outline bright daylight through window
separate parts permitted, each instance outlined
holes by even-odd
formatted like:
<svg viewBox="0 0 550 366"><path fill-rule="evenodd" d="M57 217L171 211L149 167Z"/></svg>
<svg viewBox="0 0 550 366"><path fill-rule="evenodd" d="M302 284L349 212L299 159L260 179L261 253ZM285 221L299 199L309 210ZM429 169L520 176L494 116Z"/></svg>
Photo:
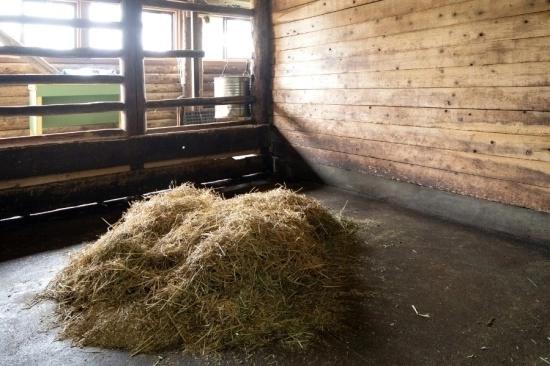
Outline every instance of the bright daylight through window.
<svg viewBox="0 0 550 366"><path fill-rule="evenodd" d="M78 33L75 28L37 24L28 24L24 25L13 23L1 23L0 28L10 36L24 45L57 49L68 49L76 47L88 47L106 49L120 49L122 45L122 34L120 30L94 28ZM20 15L67 19L75 18L78 11L77 5L80 4L82 14L88 14L87 18L93 21L103 22L120 21L121 17L120 5L116 4L87 2L63 1L0 0L2 4L0 8L0 15ZM144 10L142 14L143 30L143 45L145 50L157 51L170 50L174 48L174 13L149 10Z"/></svg>

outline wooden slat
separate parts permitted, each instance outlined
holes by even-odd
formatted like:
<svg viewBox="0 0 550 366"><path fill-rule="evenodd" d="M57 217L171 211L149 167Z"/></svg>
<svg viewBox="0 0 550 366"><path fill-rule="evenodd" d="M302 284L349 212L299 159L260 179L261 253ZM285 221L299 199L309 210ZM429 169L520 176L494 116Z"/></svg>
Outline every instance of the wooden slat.
<svg viewBox="0 0 550 366"><path fill-rule="evenodd" d="M497 65L475 66L468 66L453 68L437 68L406 70L378 71L367 72L287 77L275 77L274 82L274 89L292 90L297 89L349 89L372 88L444 88L467 87L501 87L550 86L550 62L532 62L532 63Z"/></svg>
<svg viewBox="0 0 550 366"><path fill-rule="evenodd" d="M167 108L189 106L224 105L232 104L249 103L253 103L255 100L255 98L251 96L238 96L234 97L225 97L203 98L191 98L171 99L165 100L147 101L147 109L162 108Z"/></svg>
<svg viewBox="0 0 550 366"><path fill-rule="evenodd" d="M79 48L64 50L59 50L36 47L12 46L4 46L0 48L0 55L7 55L29 56L42 57L68 57L91 58L119 58L122 54L122 50L103 50L88 48Z"/></svg>
<svg viewBox="0 0 550 366"><path fill-rule="evenodd" d="M124 103L116 102L96 102L92 103L71 104L59 105L54 104L50 105L32 106L12 106L0 107L0 116L35 116L58 115L68 114L89 113L95 113L116 111L120 111L124 110Z"/></svg>
<svg viewBox="0 0 550 366"><path fill-rule="evenodd" d="M273 24L287 23L315 17L344 10L349 10L353 9L357 12L355 8L362 5L374 3L381 0L357 0L353 1L311 1L304 4L293 2L293 7L289 9L281 9L279 4L273 4L274 11L272 16ZM279 3L279 1L274 1L274 3Z"/></svg>
<svg viewBox="0 0 550 366"><path fill-rule="evenodd" d="M294 146L301 146L358 155L395 162L410 163L415 165L484 177L543 187L550 188L550 164L546 162L521 160L484 155L474 151L468 153L415 146L384 142L315 134L311 134L294 131L280 130L284 137Z"/></svg>
<svg viewBox="0 0 550 366"><path fill-rule="evenodd" d="M38 176L108 168L119 166L140 166L146 163L167 160L190 158L227 153L236 153L249 150L267 148L270 143L268 126L239 126L223 128L165 134L139 136L131 139L99 141L81 141L30 146L21 146L0 149L0 164L3 168L0 172L0 181L28 178Z"/></svg>
<svg viewBox="0 0 550 366"><path fill-rule="evenodd" d="M146 96L148 101L171 99L175 99L181 96L182 95L181 91L177 91L175 92L147 92Z"/></svg>
<svg viewBox="0 0 550 366"><path fill-rule="evenodd" d="M118 75L37 75L39 74L31 75L0 75L0 85L13 84L107 84L111 83L113 84L122 83L125 77Z"/></svg>
<svg viewBox="0 0 550 366"><path fill-rule="evenodd" d="M357 122L371 123L400 126L410 126L468 131L489 132L496 133L541 136L550 135L550 112L493 110L467 109L448 109L428 108L350 105L315 105L278 103L274 108L275 115L286 117L298 125L302 118Z"/></svg>
<svg viewBox="0 0 550 366"><path fill-rule="evenodd" d="M294 8L300 7L305 5L303 4L312 3L320 0L278 0L276 1L272 1L273 12L277 12L287 10Z"/></svg>
<svg viewBox="0 0 550 366"><path fill-rule="evenodd" d="M28 85L13 85L5 86L1 84L0 85L0 97L5 98L3 97L20 98L26 98L28 103L29 94ZM2 77L2 75L0 75L0 80ZM5 101L3 101L1 104L5 103Z"/></svg>
<svg viewBox="0 0 550 366"><path fill-rule="evenodd" d="M499 40L520 39L548 36L548 30L550 26L550 11L546 11L525 15L520 15L501 19L497 22L490 20L454 25L440 28L428 29L416 32L377 36L348 42L344 39L330 39L332 43L291 50L277 51L275 42L275 57L286 62L310 61L331 58L340 58L356 56L370 52L374 53L383 51L390 52L398 52L439 47L446 47L467 44L476 44Z"/></svg>
<svg viewBox="0 0 550 366"><path fill-rule="evenodd" d="M276 116L273 123L279 130L288 130L287 134L296 131L302 133L361 139L389 143L399 145L407 145L471 153L513 158L518 159L550 162L550 136L525 136L497 133L475 132L448 129L405 126L398 126L338 120L325 120L306 118L288 118ZM550 163L547 169L550 175Z"/></svg>
<svg viewBox="0 0 550 366"><path fill-rule="evenodd" d="M550 111L550 87L526 87L522 88L504 87L492 87L488 88L438 88L404 89L358 89L352 93L345 90L306 90L274 91L273 96L275 102L280 103L355 105L418 107L453 108L527 110Z"/></svg>
<svg viewBox="0 0 550 366"><path fill-rule="evenodd" d="M443 27L457 24L496 19L513 16L542 12L550 10L550 5L544 0L503 0L496 3L490 0L470 0L468 1L455 1L449 5L436 2L417 4L417 1L401 1L397 7L395 2L381 2L366 7L360 21L355 22L349 21L336 28L319 30L318 27L312 28L301 24L312 22L309 17L299 22L276 27L274 31L276 35L284 38L277 39L277 50L305 47L312 44L320 45L332 42L336 39L344 39L348 41L389 35ZM322 16L323 24L335 25L333 23L328 23L326 19L332 15ZM360 15L355 11L351 17L355 19ZM296 36L301 32L308 32L306 36ZM280 32L285 31L289 37L284 37ZM382 9L386 11L382 14L378 11ZM415 11L410 11L413 6ZM298 30L292 28L297 26Z"/></svg>
<svg viewBox="0 0 550 366"><path fill-rule="evenodd" d="M550 61L550 36L533 38L502 40L484 43L463 45L441 48L436 48L398 52L375 52L365 51L362 55L345 58L328 59L302 62L288 62L278 59L274 68L276 76L309 75L318 75L338 73L345 71L349 72L395 70L406 70L432 68L440 68L483 65L506 64L533 62L545 62Z"/></svg>
<svg viewBox="0 0 550 366"><path fill-rule="evenodd" d="M60 26L78 28L93 28L116 29L121 29L123 25L121 22L98 22L85 19L78 19L80 18L70 19L52 18L29 16L22 16L0 15L0 22L27 24L39 24Z"/></svg>
<svg viewBox="0 0 550 366"><path fill-rule="evenodd" d="M422 167L409 163L392 162L387 160L377 159L357 155L297 146L292 148L310 165L318 164L336 167L338 168L421 185L455 193L532 209L546 212L550 212L550 189L546 188L477 176L445 170Z"/></svg>
<svg viewBox="0 0 550 366"><path fill-rule="evenodd" d="M170 51L144 51L143 53L144 57L151 58L201 58L205 55L204 51L200 50L172 50Z"/></svg>

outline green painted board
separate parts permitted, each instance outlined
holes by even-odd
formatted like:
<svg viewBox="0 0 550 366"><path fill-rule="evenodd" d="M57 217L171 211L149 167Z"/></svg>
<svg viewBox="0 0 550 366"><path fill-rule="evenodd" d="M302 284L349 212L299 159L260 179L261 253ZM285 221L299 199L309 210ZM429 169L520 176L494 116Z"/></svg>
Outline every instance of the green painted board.
<svg viewBox="0 0 550 366"><path fill-rule="evenodd" d="M31 106L33 103L32 99L42 98L41 105L61 104L120 101L120 84L79 84L67 85L63 84L61 85L38 85L30 87L31 93ZM119 123L120 117L120 112L109 112L85 114L77 114L46 116L42 117L42 128L72 126L107 123ZM36 91L35 95L33 89Z"/></svg>

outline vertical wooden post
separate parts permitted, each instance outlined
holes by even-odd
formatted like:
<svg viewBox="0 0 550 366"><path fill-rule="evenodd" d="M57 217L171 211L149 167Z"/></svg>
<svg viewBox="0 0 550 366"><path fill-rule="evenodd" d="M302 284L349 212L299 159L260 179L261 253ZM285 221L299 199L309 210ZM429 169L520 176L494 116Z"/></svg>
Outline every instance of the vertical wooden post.
<svg viewBox="0 0 550 366"><path fill-rule="evenodd" d="M192 12L191 18L192 28L192 50L200 50L202 46L202 20L198 16L197 12ZM194 58L192 62L193 68L193 97L198 98L201 96L201 89L202 58Z"/></svg>
<svg viewBox="0 0 550 366"><path fill-rule="evenodd" d="M271 74L270 70L271 44L270 30L271 32L271 1L263 0L252 0L255 15L252 19L253 47L254 51L251 84L251 95L255 97L256 101L251 107L252 116L256 124L267 124L270 122L271 94Z"/></svg>
<svg viewBox="0 0 550 366"><path fill-rule="evenodd" d="M122 122L122 128L125 129L129 136L144 134L146 130L145 106L145 89L144 68L142 38L142 0L121 0L122 20L124 24L123 33L123 55L121 59L121 70L125 78L122 87L123 102L126 104L124 116Z"/></svg>

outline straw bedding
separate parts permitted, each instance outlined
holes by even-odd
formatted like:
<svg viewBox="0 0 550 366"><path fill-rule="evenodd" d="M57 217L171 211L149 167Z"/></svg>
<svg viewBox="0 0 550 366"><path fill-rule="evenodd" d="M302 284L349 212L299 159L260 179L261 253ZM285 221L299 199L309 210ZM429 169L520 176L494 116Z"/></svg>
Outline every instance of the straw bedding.
<svg viewBox="0 0 550 366"><path fill-rule="evenodd" d="M330 264L332 248L340 242L347 240L353 231L349 223L332 215L317 201L282 188L263 193L256 192L225 199L212 191L185 185L132 205L120 221L94 243L72 256L70 263L51 281L42 297L57 300L62 338L71 339L82 345L128 349L135 353L179 349L195 354L206 354L228 349L251 350L273 341L305 345L319 331L333 326L337 320L338 306L336 266Z"/></svg>

